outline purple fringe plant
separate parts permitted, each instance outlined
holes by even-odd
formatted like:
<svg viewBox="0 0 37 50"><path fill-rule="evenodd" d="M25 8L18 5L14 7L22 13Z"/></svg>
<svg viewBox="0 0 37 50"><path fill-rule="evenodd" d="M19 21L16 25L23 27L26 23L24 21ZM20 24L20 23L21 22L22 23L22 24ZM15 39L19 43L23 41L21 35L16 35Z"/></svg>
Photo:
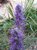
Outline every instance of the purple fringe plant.
<svg viewBox="0 0 37 50"><path fill-rule="evenodd" d="M24 47L23 41L24 37L22 29L23 31L25 27L25 18L22 11L22 7L18 4L15 9L15 27L10 29L9 32L10 36L11 35L9 39L10 49L11 50L25 50ZM21 28L21 29L20 30L20 28Z"/></svg>

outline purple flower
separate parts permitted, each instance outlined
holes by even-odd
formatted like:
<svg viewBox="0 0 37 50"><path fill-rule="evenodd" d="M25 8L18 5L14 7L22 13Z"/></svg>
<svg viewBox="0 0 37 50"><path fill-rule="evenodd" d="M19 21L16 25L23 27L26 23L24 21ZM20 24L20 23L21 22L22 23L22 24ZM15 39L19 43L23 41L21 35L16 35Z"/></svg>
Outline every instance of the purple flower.
<svg viewBox="0 0 37 50"><path fill-rule="evenodd" d="M11 35L11 37L9 38L10 50L24 50L23 40L24 38L23 32L17 27L16 28L10 29L9 32Z"/></svg>
<svg viewBox="0 0 37 50"><path fill-rule="evenodd" d="M17 26L21 28L23 30L25 27L25 19L26 19L24 15L22 10L22 6L21 5L17 5L15 9L15 18L16 24L15 22L16 26Z"/></svg>
<svg viewBox="0 0 37 50"><path fill-rule="evenodd" d="M24 50L24 46L23 41L24 37L23 32L24 34L23 30L25 29L25 18L23 14L22 7L19 5L17 5L15 9L15 27L10 29L9 32L10 36L11 35L9 39L10 49L11 50Z"/></svg>

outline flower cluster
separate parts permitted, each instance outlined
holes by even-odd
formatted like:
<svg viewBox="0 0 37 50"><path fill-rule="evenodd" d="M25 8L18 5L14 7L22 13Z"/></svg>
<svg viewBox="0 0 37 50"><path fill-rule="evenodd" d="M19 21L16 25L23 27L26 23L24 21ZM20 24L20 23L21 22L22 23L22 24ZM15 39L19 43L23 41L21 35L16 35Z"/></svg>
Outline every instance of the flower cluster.
<svg viewBox="0 0 37 50"><path fill-rule="evenodd" d="M26 19L23 13L21 5L17 5L15 9L15 18L16 26L21 28L23 30L25 27L25 19Z"/></svg>
<svg viewBox="0 0 37 50"><path fill-rule="evenodd" d="M23 31L22 31L24 27L25 29L25 20L24 22L25 18L24 16L20 5L17 5L15 9L15 27L10 29L9 32L11 36L10 35L9 42L10 46L10 50L24 50L24 46L23 41L24 38ZM20 30L20 28L21 28L21 29Z"/></svg>
<svg viewBox="0 0 37 50"><path fill-rule="evenodd" d="M9 34L10 32L11 36L9 40L10 46L10 50L24 50L23 39L24 36L22 31L20 29L19 30L17 26L16 28L10 29Z"/></svg>

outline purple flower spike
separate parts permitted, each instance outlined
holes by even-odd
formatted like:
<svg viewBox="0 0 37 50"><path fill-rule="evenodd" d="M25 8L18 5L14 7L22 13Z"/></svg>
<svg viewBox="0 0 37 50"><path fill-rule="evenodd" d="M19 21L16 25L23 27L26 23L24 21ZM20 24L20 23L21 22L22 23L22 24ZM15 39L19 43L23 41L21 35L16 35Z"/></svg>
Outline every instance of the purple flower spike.
<svg viewBox="0 0 37 50"><path fill-rule="evenodd" d="M18 5L17 5L15 9L15 16L16 26L22 28L20 29L24 29L25 25L25 19L24 15L22 11L22 6Z"/></svg>
<svg viewBox="0 0 37 50"><path fill-rule="evenodd" d="M17 27L13 29L10 30L12 31L9 31L11 35L11 37L9 38L10 50L24 50L23 40L24 36L22 31Z"/></svg>
<svg viewBox="0 0 37 50"><path fill-rule="evenodd" d="M23 41L24 37L23 33L25 32L23 31L25 28L25 18L22 11L22 7L19 5L17 5L15 9L15 27L10 29L9 32L10 36L11 35L9 39L10 49L11 50L25 50L24 47Z"/></svg>

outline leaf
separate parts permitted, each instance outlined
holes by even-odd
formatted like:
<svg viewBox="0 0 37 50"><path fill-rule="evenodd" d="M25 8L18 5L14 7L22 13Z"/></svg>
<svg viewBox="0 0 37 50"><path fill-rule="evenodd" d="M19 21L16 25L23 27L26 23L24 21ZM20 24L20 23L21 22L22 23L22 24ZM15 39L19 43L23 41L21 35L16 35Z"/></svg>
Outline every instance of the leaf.
<svg viewBox="0 0 37 50"><path fill-rule="evenodd" d="M5 31L9 29L10 27L14 25L14 21L12 20L8 20L4 23L3 28L4 32Z"/></svg>
<svg viewBox="0 0 37 50"><path fill-rule="evenodd" d="M8 6L8 9L11 16L13 17L13 12L10 6Z"/></svg>

